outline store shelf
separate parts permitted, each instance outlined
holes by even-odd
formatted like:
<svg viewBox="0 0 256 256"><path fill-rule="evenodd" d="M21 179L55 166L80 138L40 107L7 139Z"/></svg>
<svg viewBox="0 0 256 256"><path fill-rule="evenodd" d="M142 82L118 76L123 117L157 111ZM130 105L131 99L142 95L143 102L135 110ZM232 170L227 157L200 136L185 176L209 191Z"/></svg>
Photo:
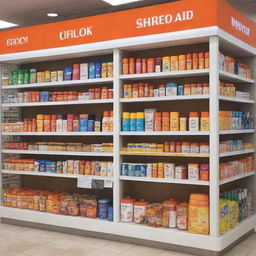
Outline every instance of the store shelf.
<svg viewBox="0 0 256 256"><path fill-rule="evenodd" d="M209 131L198 131L194 132L186 131L169 131L165 132L120 132L120 135L127 136L192 136L196 135L207 136L209 135Z"/></svg>
<svg viewBox="0 0 256 256"><path fill-rule="evenodd" d="M111 132L2 132L2 136L40 136L111 136L114 134Z"/></svg>
<svg viewBox="0 0 256 256"><path fill-rule="evenodd" d="M58 155L77 156L96 156L109 157L113 157L113 153L97 152L82 152L64 151L49 151L31 150L4 150L6 149L2 150L2 153L7 154L24 154L43 155Z"/></svg>
<svg viewBox="0 0 256 256"><path fill-rule="evenodd" d="M245 154L253 153L256 151L253 149L245 149L247 150L243 150L228 152L220 153L219 157L224 157L233 156Z"/></svg>
<svg viewBox="0 0 256 256"><path fill-rule="evenodd" d="M227 80L231 82L235 82L248 83L253 84L254 82L254 80L252 79L245 78L235 74L220 70L219 73L221 79L223 79Z"/></svg>
<svg viewBox="0 0 256 256"><path fill-rule="evenodd" d="M242 130L228 130L220 131L219 134L222 135L237 134L242 134L253 133L256 131L253 129L246 129Z"/></svg>
<svg viewBox="0 0 256 256"><path fill-rule="evenodd" d="M192 100L200 100L209 99L209 95L197 95L185 96L181 95L183 96L174 96L156 97L152 97L134 98L124 98L120 99L120 102L125 103L143 102L148 102L163 101L167 101Z"/></svg>
<svg viewBox="0 0 256 256"><path fill-rule="evenodd" d="M248 177L254 175L255 175L255 171L251 171L251 172L244 173L230 178L226 179L220 181L220 185L221 185L232 182L237 180L242 179L246 177Z"/></svg>
<svg viewBox="0 0 256 256"><path fill-rule="evenodd" d="M185 153L174 153L156 152L124 152L126 151L122 152L121 151L121 155L142 156L153 156L170 157L194 157L205 158L209 158L209 154Z"/></svg>
<svg viewBox="0 0 256 256"><path fill-rule="evenodd" d="M113 78L100 78L98 79L79 80L64 81L58 82L52 82L38 83L28 84L16 85L12 85L2 86L2 89L6 90L13 89L33 88L35 88L56 87L77 86L83 85L98 84L102 84L109 83L113 82Z"/></svg>
<svg viewBox="0 0 256 256"><path fill-rule="evenodd" d="M120 79L123 80L137 80L154 79L167 78L176 77L174 78L183 77L204 76L210 75L209 74L209 69L198 69L200 70L195 70L177 71L153 73L134 74L128 75L120 75Z"/></svg>
<svg viewBox="0 0 256 256"><path fill-rule="evenodd" d="M59 173L41 172L26 171L8 170L2 170L1 172L5 174L11 174L36 176L44 176L51 177L68 178L73 178L77 179L79 175L80 176L87 177L92 179L93 180L112 180L113 182L113 177L108 176L104 176L86 175L68 174Z"/></svg>
<svg viewBox="0 0 256 256"><path fill-rule="evenodd" d="M255 102L254 100L248 99L244 99L235 97L219 96L219 100L226 101L234 102L243 103L254 104Z"/></svg>
<svg viewBox="0 0 256 256"><path fill-rule="evenodd" d="M210 237L205 235L200 235L174 229L160 228L154 228L142 225L131 223L111 222L103 220L76 216L67 216L43 212L0 206L0 217L4 218L30 222L56 226L81 230L83 230L121 236L132 237L138 239L147 239L153 241L165 243L175 244L183 246L187 246L196 247L209 250L214 248L215 245L210 243Z"/></svg>
<svg viewBox="0 0 256 256"><path fill-rule="evenodd" d="M209 185L209 181L200 181L186 180L174 179L156 178L141 177L125 176L120 176L120 180L129 181L133 181L148 182L161 183L178 184L196 185L202 185L207 186Z"/></svg>
<svg viewBox="0 0 256 256"><path fill-rule="evenodd" d="M2 107L24 107L43 106L55 106L72 105L76 105L95 104L108 104L113 103L113 99L101 99L99 100L90 100L72 101L64 101L46 102L40 102L22 103L4 103L3 102Z"/></svg>

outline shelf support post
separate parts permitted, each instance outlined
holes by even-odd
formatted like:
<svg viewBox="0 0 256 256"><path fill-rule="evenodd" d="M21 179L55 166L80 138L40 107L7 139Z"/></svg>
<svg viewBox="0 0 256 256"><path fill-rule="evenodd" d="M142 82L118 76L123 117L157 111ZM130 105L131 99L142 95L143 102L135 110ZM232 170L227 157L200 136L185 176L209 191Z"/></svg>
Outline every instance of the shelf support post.
<svg viewBox="0 0 256 256"><path fill-rule="evenodd" d="M209 81L210 87L210 99L209 103L210 117L210 176L210 185L209 189L210 201L210 236L213 238L217 238L219 235L219 38L216 36L209 38L210 65Z"/></svg>
<svg viewBox="0 0 256 256"><path fill-rule="evenodd" d="M119 79L121 71L120 69L121 57L121 53L119 49L114 49L113 54L113 68L114 78L113 82L114 100L113 108L114 112L114 123L113 128L114 126L113 137L113 163L114 171L113 173L114 177L113 182L114 180L113 193L113 206L114 222L119 222L120 218L120 196L121 192L120 187L120 178L119 180L120 174L120 132L121 128L120 127L120 100L119 102L120 96L120 79Z"/></svg>

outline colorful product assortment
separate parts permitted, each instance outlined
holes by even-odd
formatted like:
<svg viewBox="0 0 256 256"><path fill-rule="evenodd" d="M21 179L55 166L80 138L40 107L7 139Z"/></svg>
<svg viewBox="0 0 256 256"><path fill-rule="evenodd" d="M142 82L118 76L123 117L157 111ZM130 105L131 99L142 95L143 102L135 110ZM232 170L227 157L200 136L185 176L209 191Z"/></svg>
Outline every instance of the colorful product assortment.
<svg viewBox="0 0 256 256"><path fill-rule="evenodd" d="M3 142L3 147L4 149L15 150L20 150L51 151L58 151L77 152L113 152L113 143L92 144L74 143L51 142L18 142L14 141L8 142L10 141L6 142Z"/></svg>
<svg viewBox="0 0 256 256"><path fill-rule="evenodd" d="M222 234L228 231L236 226L236 225L244 220L253 214L252 199L252 194L250 191L248 194L248 190L239 188L240 189L231 190L233 191L223 192L220 196L219 208L220 228L220 234Z"/></svg>
<svg viewBox="0 0 256 256"><path fill-rule="evenodd" d="M122 163L121 168L121 176L144 177L150 178L173 179L185 179L197 181L199 180L204 181L209 181L209 164L190 163L186 165L176 165L173 163Z"/></svg>
<svg viewBox="0 0 256 256"><path fill-rule="evenodd" d="M53 160L44 160L24 159L12 158L8 158L4 160L3 168L7 170L25 171L40 172L58 173L71 174L91 175L100 176L113 176L113 163L105 161L95 161L73 160L64 160L66 161L60 160L59 161Z"/></svg>
<svg viewBox="0 0 256 256"><path fill-rule="evenodd" d="M219 111L219 129L222 130L234 130L253 129L254 127L254 121L253 114L249 112L235 111Z"/></svg>
<svg viewBox="0 0 256 256"><path fill-rule="evenodd" d="M245 78L252 78L251 70L250 69L247 65L234 58L227 56L226 56L221 53L219 53L219 64L220 70L221 70L235 74Z"/></svg>
<svg viewBox="0 0 256 256"><path fill-rule="evenodd" d="M254 161L252 156L248 156L248 157L237 160L220 163L219 170L219 179L222 180L223 180L253 171L254 169Z"/></svg>
<svg viewBox="0 0 256 256"><path fill-rule="evenodd" d="M30 119L26 119L22 122L12 123L3 123L2 125L3 131L8 132L101 132L99 131L106 132L113 132L113 111L103 111L103 118L96 117L92 114L82 114L78 115L74 114L50 115L39 114L34 118Z"/></svg>
<svg viewBox="0 0 256 256"><path fill-rule="evenodd" d="M67 101L76 101L89 100L108 99L112 99L113 97L113 89L110 89L106 87L103 87L99 88L92 88L87 90L89 91L85 92L71 91L53 91L55 92L47 91L31 91L19 92L15 94L11 93L4 95L3 99L4 103L19 103L40 102L44 102Z"/></svg>
<svg viewBox="0 0 256 256"><path fill-rule="evenodd" d="M207 194L191 194L189 202L190 203L178 202L173 199L168 199L161 203L150 203L143 200L136 201L136 200L129 197L126 197L121 200L121 221L127 223L134 222L138 224L142 224L147 225L153 227L176 228L183 231L187 230L191 233L202 234L209 235L209 200Z"/></svg>
<svg viewBox="0 0 256 256"><path fill-rule="evenodd" d="M53 82L57 82L75 80L83 80L99 78L108 78L113 77L113 62L91 62L89 63L74 64L71 66L66 66L63 70L53 71L48 70L39 72L34 68L30 69L20 69L9 72L8 79L8 84L6 80L6 85L12 85L29 84L38 83Z"/></svg>
<svg viewBox="0 0 256 256"><path fill-rule="evenodd" d="M168 56L152 58L123 58L122 63L122 73L126 75L129 74L152 73L157 72L184 71L184 70L209 69L209 52L203 52L199 53L194 53L184 54L176 56Z"/></svg>
<svg viewBox="0 0 256 256"><path fill-rule="evenodd" d="M155 109L145 109L144 112L131 113L129 112L123 112L122 121L122 131L193 131L209 131L209 127L210 123L209 118L209 112L191 112L187 115L188 114L182 114L178 112L159 112Z"/></svg>
<svg viewBox="0 0 256 256"><path fill-rule="evenodd" d="M161 85L157 88L154 86L147 83L124 84L123 89L123 97L126 98L130 98L151 97L177 96L186 95L186 96L191 95L209 95L209 83L186 84L182 85L183 84L169 82L168 83Z"/></svg>
<svg viewBox="0 0 256 256"><path fill-rule="evenodd" d="M122 147L122 152L130 152L132 153L137 152L144 153L149 152L153 153L155 152L176 153L195 153L208 154L209 152L209 143L200 142L166 142L162 144L161 143L157 144L158 143L128 143L126 147Z"/></svg>
<svg viewBox="0 0 256 256"><path fill-rule="evenodd" d="M4 191L4 196L3 205L7 207L17 208L22 209L26 209L43 212L65 215L104 219L106 220L113 221L113 211L112 200L107 198L97 198L97 196L84 194L85 195L71 194L60 192L54 192L43 190L37 190L17 188L12 188Z"/></svg>
<svg viewBox="0 0 256 256"><path fill-rule="evenodd" d="M219 87L219 93L221 96L234 97L244 99L251 99L251 94L249 92L245 92L239 91L237 90L235 85L231 83L226 83L220 82Z"/></svg>
<svg viewBox="0 0 256 256"><path fill-rule="evenodd" d="M221 141L220 144L220 153L236 151L248 149L252 149L253 148L253 144L251 143L243 143L243 141L241 140L228 140L226 141Z"/></svg>

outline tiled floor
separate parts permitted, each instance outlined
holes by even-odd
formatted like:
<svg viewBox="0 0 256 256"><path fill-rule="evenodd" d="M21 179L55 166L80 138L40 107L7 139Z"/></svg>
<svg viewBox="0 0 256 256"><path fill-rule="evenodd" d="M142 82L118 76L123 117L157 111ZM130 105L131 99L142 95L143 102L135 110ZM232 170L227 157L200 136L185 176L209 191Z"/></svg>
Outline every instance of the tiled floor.
<svg viewBox="0 0 256 256"><path fill-rule="evenodd" d="M0 223L0 256L118 256L191 256L191 254L186 254L168 251L126 243L116 242L100 239L78 236L55 232L29 228L5 224ZM256 256L256 233L253 234L226 254L224 256Z"/></svg>

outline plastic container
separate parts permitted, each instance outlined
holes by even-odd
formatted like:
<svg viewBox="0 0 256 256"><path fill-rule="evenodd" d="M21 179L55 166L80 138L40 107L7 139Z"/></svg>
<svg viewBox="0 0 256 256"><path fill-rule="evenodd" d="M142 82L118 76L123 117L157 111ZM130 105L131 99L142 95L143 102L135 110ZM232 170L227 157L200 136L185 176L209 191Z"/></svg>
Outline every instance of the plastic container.
<svg viewBox="0 0 256 256"><path fill-rule="evenodd" d="M99 199L98 202L98 215L99 219L107 219L108 217L108 206L110 205L111 201L110 199Z"/></svg>
<svg viewBox="0 0 256 256"><path fill-rule="evenodd" d="M209 131L210 127L209 112L201 112L200 126L200 130L203 131Z"/></svg>
<svg viewBox="0 0 256 256"><path fill-rule="evenodd" d="M209 181L209 164L200 164L200 180L205 181Z"/></svg>
<svg viewBox="0 0 256 256"><path fill-rule="evenodd" d="M199 164L195 163L189 163L188 166L188 179L191 180L195 180L195 181L199 180Z"/></svg>
<svg viewBox="0 0 256 256"><path fill-rule="evenodd" d="M170 131L170 116L169 112L162 112L162 131Z"/></svg>
<svg viewBox="0 0 256 256"><path fill-rule="evenodd" d="M44 118L44 115L38 114L37 116L36 123L36 127L37 127L36 131L39 132L43 132L44 128L44 120L43 122Z"/></svg>
<svg viewBox="0 0 256 256"><path fill-rule="evenodd" d="M137 129L137 113L131 113L130 116L130 131L136 131Z"/></svg>
<svg viewBox="0 0 256 256"><path fill-rule="evenodd" d="M155 112L154 115L154 131L162 131L162 112Z"/></svg>
<svg viewBox="0 0 256 256"><path fill-rule="evenodd" d="M72 67L65 67L64 70L64 81L71 80L72 80Z"/></svg>
<svg viewBox="0 0 256 256"><path fill-rule="evenodd" d="M199 131L199 113L197 112L190 112L189 115L189 131Z"/></svg>
<svg viewBox="0 0 256 256"><path fill-rule="evenodd" d="M136 128L136 131L145 131L145 117L144 112L137 112Z"/></svg>
<svg viewBox="0 0 256 256"><path fill-rule="evenodd" d="M149 203L145 201L142 199L139 201L134 202L134 222L139 224L143 224L145 220L145 217L146 207Z"/></svg>
<svg viewBox="0 0 256 256"><path fill-rule="evenodd" d="M186 203L181 203L177 205L177 228L180 230L187 230L188 228L188 209L189 205Z"/></svg>
<svg viewBox="0 0 256 256"><path fill-rule="evenodd" d="M129 198L131 197L126 197L121 200L121 221L124 222L133 222L134 212L134 201L136 200Z"/></svg>
<svg viewBox="0 0 256 256"><path fill-rule="evenodd" d="M123 61L122 69L122 73L125 75L129 74L129 59L127 58L123 58L122 63Z"/></svg>
<svg viewBox="0 0 256 256"><path fill-rule="evenodd" d="M123 112L122 121L122 131L130 131L130 112Z"/></svg>
<svg viewBox="0 0 256 256"><path fill-rule="evenodd" d="M108 132L110 131L109 127L110 115L110 111L105 111L103 112L102 127L102 131L104 132Z"/></svg>
<svg viewBox="0 0 256 256"><path fill-rule="evenodd" d="M179 131L179 112L170 112L170 131Z"/></svg>
<svg viewBox="0 0 256 256"><path fill-rule="evenodd" d="M188 231L191 233L201 234L208 235L209 233L209 196L206 194L192 194L190 195L189 206L189 216Z"/></svg>
<svg viewBox="0 0 256 256"><path fill-rule="evenodd" d="M84 132L88 131L88 114L82 114L79 116L80 120L80 132ZM69 119L69 114L68 116L68 121ZM68 132L69 130L71 128L68 128ZM69 124L69 121L68 122Z"/></svg>

